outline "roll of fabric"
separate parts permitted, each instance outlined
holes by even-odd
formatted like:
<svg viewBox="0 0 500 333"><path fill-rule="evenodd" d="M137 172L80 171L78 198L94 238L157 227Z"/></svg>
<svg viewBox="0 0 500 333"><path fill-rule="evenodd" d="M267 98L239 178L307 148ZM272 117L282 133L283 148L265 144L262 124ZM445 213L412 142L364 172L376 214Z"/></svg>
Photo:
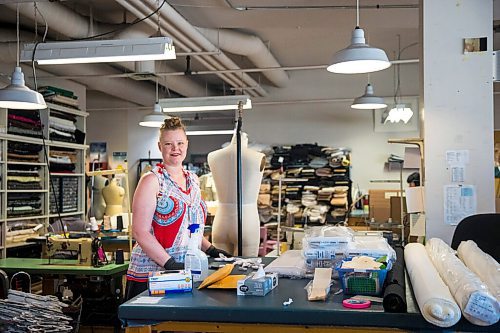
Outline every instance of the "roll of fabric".
<svg viewBox="0 0 500 333"><path fill-rule="evenodd" d="M478 275L480 279L484 282L489 289L492 295L496 297L497 301L500 301L500 264L491 256L480 249L474 241L469 240L467 241L462 241L457 250L458 255L468 268Z"/></svg>
<svg viewBox="0 0 500 333"><path fill-rule="evenodd" d="M454 300L448 288L443 281L434 267L423 245L418 243L412 243L405 246L404 257L408 273L418 305L424 319L433 324L440 327L450 327L456 324L460 320L461 316L460 308Z"/></svg>
<svg viewBox="0 0 500 333"><path fill-rule="evenodd" d="M425 248L434 265L441 277L448 287L451 293L460 307L465 318L475 325L487 326L495 324L499 319L500 306L496 299L492 296L487 287L471 270L467 268L461 260L455 256L454 250L450 247L442 240L438 238L434 238L427 241Z"/></svg>
<svg viewBox="0 0 500 333"><path fill-rule="evenodd" d="M386 312L401 313L406 313L407 309L405 284L404 257L404 249L401 247L395 247L396 255L396 260L393 265L391 270L387 273L386 280L386 285L383 297L383 307Z"/></svg>

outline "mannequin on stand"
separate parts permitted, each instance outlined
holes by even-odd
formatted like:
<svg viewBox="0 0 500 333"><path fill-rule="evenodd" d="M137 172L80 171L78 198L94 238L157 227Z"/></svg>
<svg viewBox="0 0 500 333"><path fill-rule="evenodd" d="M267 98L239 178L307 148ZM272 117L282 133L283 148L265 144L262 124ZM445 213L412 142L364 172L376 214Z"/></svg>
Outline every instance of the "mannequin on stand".
<svg viewBox="0 0 500 333"><path fill-rule="evenodd" d="M102 220L105 213L106 202L104 200L102 190L109 184L109 179L101 175L96 175L98 176L94 176L94 183L92 191L93 191L93 200L92 204L93 216L98 220Z"/></svg>
<svg viewBox="0 0 500 333"><path fill-rule="evenodd" d="M117 184L117 181L114 177L105 188L102 189L102 194L106 204L105 215L110 216L120 215L123 211L123 203L125 192L125 190Z"/></svg>
<svg viewBox="0 0 500 333"><path fill-rule="evenodd" d="M219 203L213 224L212 235L212 241L213 245L237 256L238 244L237 185L236 136L233 137L229 146L209 153L208 162L214 181L217 192ZM242 233L243 237L242 256L257 256L260 240L260 223L257 205L257 201L265 163L265 155L261 153L248 148L248 138L246 133L241 133L242 197Z"/></svg>

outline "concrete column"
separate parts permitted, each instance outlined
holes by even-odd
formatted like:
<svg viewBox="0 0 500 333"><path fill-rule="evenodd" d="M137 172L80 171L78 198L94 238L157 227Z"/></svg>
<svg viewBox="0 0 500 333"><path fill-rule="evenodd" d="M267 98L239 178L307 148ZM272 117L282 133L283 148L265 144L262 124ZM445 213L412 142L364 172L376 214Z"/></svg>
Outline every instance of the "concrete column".
<svg viewBox="0 0 500 333"><path fill-rule="evenodd" d="M494 190L493 135L494 121L492 72L493 4L492 0L439 0L421 0L420 18L422 61L420 80L421 84L421 113L424 119L423 135L425 144L426 230L427 238L438 237L450 244L455 227L444 223L444 185L451 184L451 176L446 163L446 150L468 150L470 155L470 160L466 167L465 184L474 185L477 192L477 213L494 212ZM464 53L463 39L472 37L487 37L487 52Z"/></svg>

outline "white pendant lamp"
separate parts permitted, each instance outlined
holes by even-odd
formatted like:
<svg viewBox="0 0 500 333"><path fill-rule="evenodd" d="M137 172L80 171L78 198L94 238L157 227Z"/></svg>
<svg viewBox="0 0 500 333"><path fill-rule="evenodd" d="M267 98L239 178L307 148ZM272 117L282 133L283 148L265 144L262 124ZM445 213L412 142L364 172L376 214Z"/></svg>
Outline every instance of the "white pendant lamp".
<svg viewBox="0 0 500 333"><path fill-rule="evenodd" d="M27 110L44 109L46 108L46 104L42 95L35 91L28 88L25 84L24 75L20 67L16 67L12 75L11 84L0 90L0 107L11 109L23 109Z"/></svg>
<svg viewBox="0 0 500 333"><path fill-rule="evenodd" d="M24 109L33 110L46 108L46 104L41 94L28 88L25 84L24 75L19 65L19 11L17 8L17 23L16 27L17 33L17 64L11 78L11 84L0 90L0 107L11 109Z"/></svg>
<svg viewBox="0 0 500 333"><path fill-rule="evenodd" d="M330 64L326 69L330 72L344 74L353 74L375 72L385 69L391 66L391 65L385 52L381 49L372 47L365 42L364 30L359 27L359 0L357 2L357 24L352 35L351 44L346 48L335 53Z"/></svg>
<svg viewBox="0 0 500 333"><path fill-rule="evenodd" d="M369 82L366 87L365 94L361 96L356 98L352 103L351 108L358 109L379 109L386 108L387 105L382 97L375 96L373 87Z"/></svg>
<svg viewBox="0 0 500 333"><path fill-rule="evenodd" d="M140 126L147 127L160 128L163 124L165 119L167 119L171 118L171 117L163 113L162 107L160 105L158 99L158 78L156 81L156 102L153 109L153 112L143 117L142 121L138 123Z"/></svg>
<svg viewBox="0 0 500 333"><path fill-rule="evenodd" d="M148 127L160 128L164 122L164 120L170 118L169 116L165 115L162 111L162 109L158 102L156 103L155 103L153 112L143 117L142 121L138 124L141 126Z"/></svg>

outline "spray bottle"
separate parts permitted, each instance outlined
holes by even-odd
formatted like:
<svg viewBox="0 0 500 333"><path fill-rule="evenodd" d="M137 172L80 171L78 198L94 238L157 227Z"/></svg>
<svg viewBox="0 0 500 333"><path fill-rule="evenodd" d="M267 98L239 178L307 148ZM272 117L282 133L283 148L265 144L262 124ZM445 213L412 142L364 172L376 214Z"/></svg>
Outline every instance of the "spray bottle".
<svg viewBox="0 0 500 333"><path fill-rule="evenodd" d="M190 237L188 245L188 249L185 258L185 270L190 270L194 281L201 281L205 279L208 275L208 259L205 253L200 250L201 245L202 235L199 224L191 224L188 228L190 232Z"/></svg>

